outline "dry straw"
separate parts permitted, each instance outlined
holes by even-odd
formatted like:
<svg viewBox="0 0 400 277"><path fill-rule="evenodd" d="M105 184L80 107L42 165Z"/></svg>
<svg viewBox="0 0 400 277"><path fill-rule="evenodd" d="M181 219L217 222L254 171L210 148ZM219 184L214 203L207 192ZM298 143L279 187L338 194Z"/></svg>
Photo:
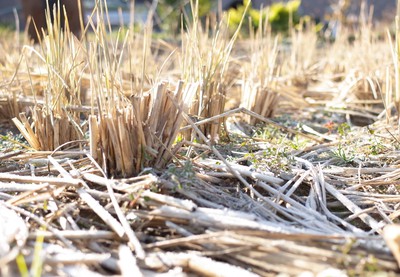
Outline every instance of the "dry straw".
<svg viewBox="0 0 400 277"><path fill-rule="evenodd" d="M268 17L263 20L263 14L261 11L259 20L260 22L259 27L255 32L252 28L251 23L249 28L250 38L249 43L250 62L245 64L247 66L243 68L243 77L241 95L241 106L264 117L272 117L277 107L279 95L276 84L278 47L279 36L274 37L268 23ZM246 122L253 125L258 122L256 118L245 115L244 118Z"/></svg>
<svg viewBox="0 0 400 277"><path fill-rule="evenodd" d="M88 54L92 96L92 114L89 119L90 154L99 164L107 176L120 176L129 177L140 173L143 168L147 167L162 168L171 161L176 151L175 144L182 121L181 111L187 111L194 94L198 91L197 84L164 82L155 83L148 76L157 76L156 70L152 65L153 61L151 37L151 21L145 27L143 35L131 34L129 29L122 39L119 31L115 40L110 39L106 24L101 20L97 27L92 24L95 34L95 41L90 43ZM97 18L103 18L103 13L107 14L107 10L103 11L102 5L98 7ZM94 109L96 105L98 109L97 114ZM139 41L143 44L139 47Z"/></svg>
<svg viewBox="0 0 400 277"><path fill-rule="evenodd" d="M213 18L208 18L206 26L203 27L198 15L198 1L191 1L192 12L192 17L187 20L187 31L182 33L182 79L191 82L200 82L200 89L196 95L189 112L199 120L216 116L224 112L227 90L232 84L232 80L236 77L230 73L230 55L235 42L238 36L244 17L233 36L229 37L229 29L227 25L224 21L218 22L213 21ZM200 126L202 132L212 141L218 141L221 130L222 119Z"/></svg>
<svg viewBox="0 0 400 277"><path fill-rule="evenodd" d="M70 32L68 26L68 21L66 22L64 31L61 30L61 11L59 6L55 6L52 10L47 6L46 18L48 29L48 34L43 30L37 30L38 34L42 33L42 40L40 38L39 49L33 46L25 49L35 53L41 61L40 68L42 68L46 77L46 81L41 88L43 91L43 103L35 102L35 106L32 108L31 115L33 123L29 125L29 120L22 114L20 114L20 119L14 118L13 120L32 147L37 150L53 150L63 144L75 140L83 139L83 132L80 126L80 114L69 110L69 106L81 106L80 86L81 76L84 68L84 64L80 57L83 50L81 44ZM33 96L35 101L40 94L33 88ZM51 20L50 12L56 20Z"/></svg>
<svg viewBox="0 0 400 277"><path fill-rule="evenodd" d="M172 89L168 83L160 83L149 92L140 96L132 96L131 101L122 102L111 109L106 107L100 108L104 111L98 116L90 116L90 153L99 163L107 175L128 177L138 174L145 167L163 168L170 162L178 148L174 147L183 118L182 112L187 111L192 98L198 89L198 85L185 85L180 82Z"/></svg>
<svg viewBox="0 0 400 277"><path fill-rule="evenodd" d="M89 113L88 149L55 151L11 151L0 155L0 182L0 206L17 212L15 221L24 221L30 234L19 243L11 242L12 250L27 255L18 257L19 269L27 268L43 257L43 273L49 275L96 274L129 274L130 269L139 275L167 273L209 275L268 276L281 273L294 276L310 270L314 275L333 267L335 277L347 270L352 274L363 276L372 271L398 272L398 264L383 242L382 233L397 250L398 227L383 229L384 225L397 222L399 217L399 143L396 133L380 122L365 128L351 128L338 135L337 128L323 134L326 121L356 115L376 119L369 105L377 105L376 99L371 99L372 85L384 84L382 91L389 93L399 75L391 72L393 64L398 62L397 43L392 53L387 42L373 39L372 31L357 31L354 43L342 37L319 48L309 30L298 30L291 35L291 44L283 44L264 28L249 39L249 48L233 50L233 42L221 28L203 30L197 18L183 33L181 47L165 61L152 40L150 27L138 35L132 30L111 31L104 19L108 11L99 2L93 15L98 17L97 24L90 18L88 26L93 29L82 44L66 35L51 30L39 46L27 47L17 73L12 70L5 73L9 98L14 94L27 94L16 103L33 106L32 112L14 121L34 149L56 148L66 136L73 141L72 130L80 130L78 112ZM274 127L270 135L252 139L237 137L228 145L216 145L223 118L242 113ZM227 89L233 81L237 87L243 79L260 92L258 113L241 108L222 112ZM272 111L278 113L283 104L285 114L293 111L296 119L279 123L266 118ZM278 109L273 110L271 98L265 103L260 88L280 92ZM14 263L0 256L0 275L17 275ZM243 75L231 75L231 56L243 62ZM198 141L180 141L180 131L195 130ZM186 158L179 150L182 145L194 155ZM341 110L331 104L340 97ZM378 58L373 54L378 48L385 52ZM91 106L79 106L83 97ZM177 167L164 168L172 161L176 161ZM164 72L169 66L174 66L174 73ZM79 89L88 90L88 95L79 95ZM384 96L389 109L391 95ZM193 108L189 107L193 99L197 100ZM142 171L149 166L157 170ZM253 49L255 53L247 54L247 49ZM1 231L9 225L0 224ZM282 132L283 139L274 136ZM182 122L189 125L181 129ZM351 156L346 156L349 147Z"/></svg>

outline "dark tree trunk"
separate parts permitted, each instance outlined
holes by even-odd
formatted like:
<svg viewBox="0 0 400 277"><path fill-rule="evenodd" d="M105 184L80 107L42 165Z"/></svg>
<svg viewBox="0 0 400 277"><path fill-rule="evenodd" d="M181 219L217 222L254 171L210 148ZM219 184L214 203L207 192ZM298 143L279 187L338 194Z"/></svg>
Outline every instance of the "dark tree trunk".
<svg viewBox="0 0 400 277"><path fill-rule="evenodd" d="M42 29L47 30L46 18L46 14L47 4L46 5L47 0L41 0L37 1L33 0L22 0L22 3L24 15L27 19L30 17L31 21L27 23L29 24L28 29L28 33L31 38L38 42L39 38L36 27L38 31L40 36L42 35ZM61 8L61 28L64 28L65 24L64 12L62 7L65 6L66 12L68 19L70 30L77 36L79 36L81 31L79 9L79 2L82 0L60 0ZM49 0L50 14L52 21L53 19L53 6L58 4L58 0Z"/></svg>

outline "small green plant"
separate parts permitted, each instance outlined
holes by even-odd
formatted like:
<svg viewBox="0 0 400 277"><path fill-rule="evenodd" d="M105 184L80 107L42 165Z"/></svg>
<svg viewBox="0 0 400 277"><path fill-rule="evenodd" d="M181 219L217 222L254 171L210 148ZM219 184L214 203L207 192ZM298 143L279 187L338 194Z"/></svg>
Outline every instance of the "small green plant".
<svg viewBox="0 0 400 277"><path fill-rule="evenodd" d="M273 148L269 149L268 149L264 151L261 155L259 155L252 161L255 168L262 170L265 168L269 170L278 172L281 171L287 171L291 162L291 158L286 152L284 148L271 147Z"/></svg>
<svg viewBox="0 0 400 277"><path fill-rule="evenodd" d="M354 153L350 150L346 148L340 143L337 148L332 150L333 155L338 158L345 163L351 163L353 162L355 157Z"/></svg>
<svg viewBox="0 0 400 277"><path fill-rule="evenodd" d="M254 134L254 137L257 138L264 140L269 140L282 136L282 134L279 129L276 128L271 126L266 125L268 126L262 126L259 128L257 128Z"/></svg>
<svg viewBox="0 0 400 277"><path fill-rule="evenodd" d="M379 269L379 265L377 259L374 255L370 254L372 255L368 255L367 260L365 264L365 267L368 272L377 272Z"/></svg>
<svg viewBox="0 0 400 277"><path fill-rule="evenodd" d="M370 135L369 142L369 148L370 154L374 155L378 155L385 151L386 149L386 148L381 141L375 134L375 131L367 127Z"/></svg>
<svg viewBox="0 0 400 277"><path fill-rule="evenodd" d="M174 164L171 164L169 165L167 170L168 174L176 176L179 178L182 178L191 179L195 177L195 173L192 162L188 160L184 162L182 167L178 167Z"/></svg>
<svg viewBox="0 0 400 277"><path fill-rule="evenodd" d="M184 162L181 173L181 176L185 178L190 179L195 177L195 173L192 162L189 160L188 160Z"/></svg>
<svg viewBox="0 0 400 277"><path fill-rule="evenodd" d="M11 132L6 132L8 133L4 135L0 135L0 151L3 151L7 149L11 149L15 150L23 148L28 148L29 150L29 146L27 145L25 140L21 134L18 134L16 135Z"/></svg>
<svg viewBox="0 0 400 277"><path fill-rule="evenodd" d="M337 148L331 150L334 157L338 158L340 160L345 164L354 162L355 157L355 153L354 149L348 146L347 147L347 142L349 135L351 131L351 127L346 123L343 123L338 125L337 132L339 135L339 140Z"/></svg>
<svg viewBox="0 0 400 277"><path fill-rule="evenodd" d="M302 138L298 136L300 135L296 135L293 139L288 141L289 146L294 150L299 150L304 149L307 145L307 140L306 140Z"/></svg>
<svg viewBox="0 0 400 277"><path fill-rule="evenodd" d="M343 123L338 126L338 132L341 137L345 137L351 130L351 128L347 123Z"/></svg>

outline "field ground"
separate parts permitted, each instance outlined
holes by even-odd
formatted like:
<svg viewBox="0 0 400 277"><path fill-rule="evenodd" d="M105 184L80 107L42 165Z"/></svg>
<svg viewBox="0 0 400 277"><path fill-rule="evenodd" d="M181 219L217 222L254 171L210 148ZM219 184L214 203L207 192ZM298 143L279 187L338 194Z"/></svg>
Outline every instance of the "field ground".
<svg viewBox="0 0 400 277"><path fill-rule="evenodd" d="M39 45L32 45L18 34L4 33L0 41L0 132L0 276L276 276L395 276L399 274L399 224L400 140L398 112L400 105L399 60L395 50L399 42L384 30L377 30L368 22L360 21L357 29L342 28L334 41L325 41L309 26L301 30L294 30L286 37L260 29L246 37L225 28L223 23L210 22L211 32L204 32L204 23L194 20L176 41L153 39L150 28L109 33L106 25L99 24L81 40L59 32L57 25Z"/></svg>

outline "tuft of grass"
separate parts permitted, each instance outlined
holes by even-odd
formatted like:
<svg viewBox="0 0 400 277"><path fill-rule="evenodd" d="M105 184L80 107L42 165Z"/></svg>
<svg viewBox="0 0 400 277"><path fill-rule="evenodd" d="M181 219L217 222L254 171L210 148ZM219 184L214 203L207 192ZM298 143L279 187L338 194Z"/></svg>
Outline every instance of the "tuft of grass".
<svg viewBox="0 0 400 277"><path fill-rule="evenodd" d="M97 26L92 25L95 36L95 40L89 44L88 63L92 92L91 102L92 110L89 120L90 153L103 170L105 175L129 177L139 174L145 167L163 168L170 162L179 147L175 142L183 119L182 112L187 111L194 94L198 91L198 85L182 82L156 81L155 77L161 73L162 68L153 67L151 20L145 27L141 35L135 34L127 30L124 37L120 39L120 31L115 39L110 38L111 32L107 31L107 23L101 21ZM103 11L103 5L99 5L96 16L103 18L103 12L107 14L107 10ZM93 109L98 106L98 113Z"/></svg>
<svg viewBox="0 0 400 277"><path fill-rule="evenodd" d="M251 28L249 29L250 35L249 47L250 57L250 62L246 64L248 66L243 71L243 77L241 95L241 102L240 106L245 108L265 117L272 117L278 106L279 96L276 85L275 78L277 74L277 68L278 46L279 36L273 36L270 26L268 22L268 18L263 19L263 15L260 14L259 22L257 32ZM253 125L260 122L255 118L247 115L243 117L246 122Z"/></svg>
<svg viewBox="0 0 400 277"><path fill-rule="evenodd" d="M245 17L243 17L234 35L230 38L228 25L225 21L217 22L212 21L212 18L208 18L207 24L203 27L198 14L198 1L191 1L192 18L187 20L187 31L182 31L182 62L181 66L182 70L182 79L187 82L198 82L201 88L195 96L194 100L189 112L199 120L212 117L223 113L225 106L227 90L230 86L234 77L229 73L230 63L230 56L235 42L238 36L241 25ZM218 141L221 130L222 118L216 121L202 125L200 129L204 135L214 142Z"/></svg>
<svg viewBox="0 0 400 277"><path fill-rule="evenodd" d="M58 5L52 10L48 7L46 15L46 19L48 28L48 33L43 32L42 36L40 36L38 49L33 46L25 48L36 54L39 59L41 64L34 65L42 71L36 73L46 77L45 82L42 86L42 91L38 93L32 86L32 93L35 100L35 106L32 109L31 119L32 124L29 123L30 120L22 113L19 115L19 119L15 118L13 120L17 127L21 132L33 148L37 150L53 150L63 144L72 140L78 140L83 138L84 131L80 125L80 113L69 110L69 106L81 106L81 78L85 65L81 58L83 51L83 46L71 33L68 26L68 20L65 24L65 29L61 30L61 7ZM36 102L41 93L43 94L44 102ZM54 21L50 14L52 12Z"/></svg>
<svg viewBox="0 0 400 277"><path fill-rule="evenodd" d="M141 170L147 167L151 167L160 169L165 167L171 160L181 144L174 145L183 120L182 113L188 110L189 105L193 96L198 89L198 85L185 85L180 81L173 91L170 83L160 83L153 87L149 93L134 97L129 102L125 100L114 101L114 105L102 104L102 113L97 116L90 116L90 153L101 165L106 175L128 177L139 174Z"/></svg>

